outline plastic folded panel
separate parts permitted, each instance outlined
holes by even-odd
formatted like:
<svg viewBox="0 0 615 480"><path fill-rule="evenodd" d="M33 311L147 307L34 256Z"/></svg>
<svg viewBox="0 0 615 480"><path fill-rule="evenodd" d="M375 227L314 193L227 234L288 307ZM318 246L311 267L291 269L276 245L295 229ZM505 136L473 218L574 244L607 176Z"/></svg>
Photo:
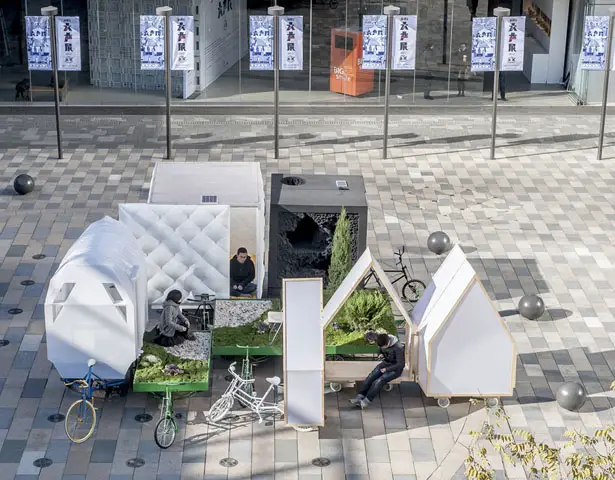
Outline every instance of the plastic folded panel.
<svg viewBox="0 0 615 480"><path fill-rule="evenodd" d="M119 219L133 234L146 257L148 284L147 293L150 304L161 305L170 289L179 289L185 296L205 293L214 294L219 298L229 298L230 220L230 207L221 205L175 205L125 204L119 206Z"/></svg>

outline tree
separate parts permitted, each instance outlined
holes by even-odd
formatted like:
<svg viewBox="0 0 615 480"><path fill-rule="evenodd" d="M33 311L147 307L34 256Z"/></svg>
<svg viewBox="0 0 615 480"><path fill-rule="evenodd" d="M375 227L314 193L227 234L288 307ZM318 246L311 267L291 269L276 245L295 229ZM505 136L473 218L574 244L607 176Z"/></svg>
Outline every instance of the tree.
<svg viewBox="0 0 615 480"><path fill-rule="evenodd" d="M344 207L343 206L340 215L337 221L332 244L332 252L330 265L328 271L328 283L324 294L326 303L328 301L350 271L352 267L352 260L350 230L350 223Z"/></svg>

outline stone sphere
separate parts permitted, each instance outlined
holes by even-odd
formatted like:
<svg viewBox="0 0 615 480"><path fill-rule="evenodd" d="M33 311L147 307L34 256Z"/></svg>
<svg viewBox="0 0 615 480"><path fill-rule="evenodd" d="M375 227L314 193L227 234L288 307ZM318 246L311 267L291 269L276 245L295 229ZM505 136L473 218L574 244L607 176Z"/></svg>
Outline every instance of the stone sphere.
<svg viewBox="0 0 615 480"><path fill-rule="evenodd" d="M15 191L20 195L25 195L32 192L35 186L34 179L30 175L24 174L20 174L15 178L13 186Z"/></svg>
<svg viewBox="0 0 615 480"><path fill-rule="evenodd" d="M537 295L525 295L519 300L518 308L520 315L530 320L535 320L542 316L545 311L545 306L542 298Z"/></svg>
<svg viewBox="0 0 615 480"><path fill-rule="evenodd" d="M450 248L451 242L449 236L445 233L441 231L437 231L429 235L427 243L429 250L433 253L439 255L446 252Z"/></svg>
<svg viewBox="0 0 615 480"><path fill-rule="evenodd" d="M586 400L586 393L582 385L574 382L567 382L558 389L556 396L556 400L559 406L570 411L578 411L584 404Z"/></svg>

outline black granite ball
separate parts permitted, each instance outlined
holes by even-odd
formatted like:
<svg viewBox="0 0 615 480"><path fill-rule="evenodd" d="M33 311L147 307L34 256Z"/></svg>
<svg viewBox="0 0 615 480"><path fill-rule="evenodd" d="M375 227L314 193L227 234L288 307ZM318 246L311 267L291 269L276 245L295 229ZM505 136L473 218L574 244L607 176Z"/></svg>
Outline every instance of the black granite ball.
<svg viewBox="0 0 615 480"><path fill-rule="evenodd" d="M539 318L544 314L545 310L545 306L542 298L537 295L526 295L521 298L518 305L518 308L520 315L530 320L535 320Z"/></svg>
<svg viewBox="0 0 615 480"><path fill-rule="evenodd" d="M437 231L429 235L427 245L430 251L438 255L444 253L450 249L451 243L449 236L445 233L441 231Z"/></svg>
<svg viewBox="0 0 615 480"><path fill-rule="evenodd" d="M586 393L582 385L575 382L566 382L558 390L556 396L556 400L559 406L570 411L578 411L584 404L586 400Z"/></svg>
<svg viewBox="0 0 615 480"><path fill-rule="evenodd" d="M24 174L19 174L15 179L13 184L15 192L21 195L25 195L32 192L35 186L34 179L30 175Z"/></svg>

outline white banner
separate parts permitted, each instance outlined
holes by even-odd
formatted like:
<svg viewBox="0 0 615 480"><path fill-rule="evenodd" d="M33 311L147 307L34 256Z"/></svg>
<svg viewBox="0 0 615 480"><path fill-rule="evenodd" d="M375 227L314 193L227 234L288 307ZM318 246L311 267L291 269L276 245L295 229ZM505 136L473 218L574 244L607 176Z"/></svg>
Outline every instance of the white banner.
<svg viewBox="0 0 615 480"><path fill-rule="evenodd" d="M303 16L280 16L280 61L279 68L282 70L303 70Z"/></svg>
<svg viewBox="0 0 615 480"><path fill-rule="evenodd" d="M392 55L393 55L391 68L394 70L415 70L416 47L417 15L396 15L393 19Z"/></svg>
<svg viewBox="0 0 615 480"><path fill-rule="evenodd" d="M45 16L26 16L26 39L28 59L28 70L42 70L47 71L52 70L51 45L50 38L50 28L49 17Z"/></svg>
<svg viewBox="0 0 615 480"><path fill-rule="evenodd" d="M583 44L581 54L581 70L601 71L605 69L606 59L606 49L608 37L609 16L589 16L585 17Z"/></svg>
<svg viewBox="0 0 615 480"><path fill-rule="evenodd" d="M363 38L362 69L367 70L382 70L386 69L386 46L387 24L387 17L384 15L363 15Z"/></svg>
<svg viewBox="0 0 615 480"><path fill-rule="evenodd" d="M56 36L57 42L58 70L67 71L81 71L80 30L79 17L64 17L60 16L56 18Z"/></svg>
<svg viewBox="0 0 615 480"><path fill-rule="evenodd" d="M500 69L503 71L523 71L525 34L525 16L519 16L517 17L504 17L502 21L501 44L501 56Z"/></svg>
<svg viewBox="0 0 615 480"><path fill-rule="evenodd" d="M250 35L249 39L250 61L250 70L273 70L273 16L267 15L263 16L250 16Z"/></svg>
<svg viewBox="0 0 615 480"><path fill-rule="evenodd" d="M141 70L164 70L164 16L147 15L149 16L140 16L140 39L141 61Z"/></svg>
<svg viewBox="0 0 615 480"><path fill-rule="evenodd" d="M170 20L171 21L172 43L172 56L171 69L176 70L187 71L194 70L194 20L192 16L172 16Z"/></svg>
<svg viewBox="0 0 615 480"><path fill-rule="evenodd" d="M473 17L472 28L471 71L478 72L495 71L496 33L496 17Z"/></svg>

